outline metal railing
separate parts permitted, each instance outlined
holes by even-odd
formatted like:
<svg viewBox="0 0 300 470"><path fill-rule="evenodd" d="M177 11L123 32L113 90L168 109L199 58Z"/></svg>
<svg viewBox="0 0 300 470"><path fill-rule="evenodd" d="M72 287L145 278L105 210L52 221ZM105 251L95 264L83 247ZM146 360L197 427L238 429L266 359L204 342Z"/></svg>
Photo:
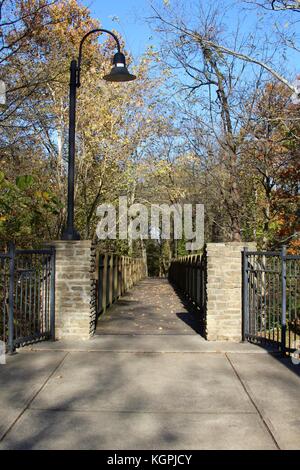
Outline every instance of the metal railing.
<svg viewBox="0 0 300 470"><path fill-rule="evenodd" d="M288 255L284 246L281 252L256 251L252 252L245 248L243 252L243 336L245 340L260 343L268 343L280 349L284 354L292 352L300 347L300 256Z"/></svg>
<svg viewBox="0 0 300 470"><path fill-rule="evenodd" d="M54 339L55 319L55 252L54 248L39 250L16 250L14 245L10 245L9 252L0 254L0 306L1 310L0 329L0 339L5 342L8 352L13 353L17 347L37 341L50 338Z"/></svg>
<svg viewBox="0 0 300 470"><path fill-rule="evenodd" d="M96 254L95 278L96 296L96 310L97 316L103 313L120 297L142 279L146 276L146 265L143 258L135 258L113 255L115 254L102 254L98 252Z"/></svg>
<svg viewBox="0 0 300 470"><path fill-rule="evenodd" d="M206 257L204 253L203 255L191 255L177 258L171 261L168 278L187 298L190 301L200 310L204 320L206 315Z"/></svg>

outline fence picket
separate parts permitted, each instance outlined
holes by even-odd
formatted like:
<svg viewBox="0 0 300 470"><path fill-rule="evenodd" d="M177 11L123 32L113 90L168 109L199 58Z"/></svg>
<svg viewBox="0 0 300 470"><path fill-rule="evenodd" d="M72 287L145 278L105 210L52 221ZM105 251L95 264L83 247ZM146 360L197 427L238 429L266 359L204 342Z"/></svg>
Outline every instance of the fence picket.
<svg viewBox="0 0 300 470"><path fill-rule="evenodd" d="M300 256L286 254L286 246L279 252L250 252L244 249L243 254L243 309L244 339L252 342L269 343L281 350L284 355L289 354L299 348L300 342L300 285L298 281L300 277Z"/></svg>
<svg viewBox="0 0 300 470"><path fill-rule="evenodd" d="M44 339L54 339L55 321L55 252L54 248L39 250L17 250L14 245L10 244L8 253L0 253L0 299L3 315L0 324L0 336L7 345L8 352L12 354L17 347ZM10 264L7 270L7 260Z"/></svg>

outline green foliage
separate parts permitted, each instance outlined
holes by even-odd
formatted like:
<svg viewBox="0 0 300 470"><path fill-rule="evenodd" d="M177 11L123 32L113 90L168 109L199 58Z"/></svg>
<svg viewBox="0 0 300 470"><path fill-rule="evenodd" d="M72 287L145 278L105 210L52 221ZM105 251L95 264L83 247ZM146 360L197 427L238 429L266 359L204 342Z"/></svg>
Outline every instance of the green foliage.
<svg viewBox="0 0 300 470"><path fill-rule="evenodd" d="M177 252L179 257L181 256L185 256L189 254L186 249L186 240L183 238L182 240L178 240L177 245Z"/></svg>
<svg viewBox="0 0 300 470"><path fill-rule="evenodd" d="M34 182L34 178L30 175L23 175L21 176L17 176L16 181L16 186L22 191L24 191L28 189L32 186Z"/></svg>
<svg viewBox="0 0 300 470"><path fill-rule="evenodd" d="M15 181L9 181L3 172L0 172L0 238L2 242L14 241L21 244L22 246L38 242L40 237L47 235L47 228L51 222L51 215L57 215L62 206L56 195L48 191L41 191L39 181L31 175L21 175L17 176Z"/></svg>
<svg viewBox="0 0 300 470"><path fill-rule="evenodd" d="M126 195L130 204L137 202L163 204L204 203L206 216L205 241L256 240L261 247L275 246L286 240L291 244L300 228L296 214L299 201L299 108L291 105L289 91L266 80L256 80L225 54L202 47L195 35L183 34L170 26L166 31L167 62L156 49L150 48L134 71L139 79L129 84L115 85L98 79L109 67L114 44L103 35L101 48L96 35L85 43L82 73L82 86L78 92L78 102L76 146L76 226L83 238L94 239L97 222L96 209L102 203L117 204L118 195ZM2 12L13 14L15 21L1 31L3 40L1 78L5 79L9 92L10 108L1 115L0 128L0 241L14 240L23 246L58 237L66 218L66 208L60 201L66 201L66 165L68 134L68 85L70 60L77 54L80 41L86 32L100 25L77 0L45 1L36 12L37 1L8 0ZM171 254L187 255L183 239L164 247L154 241L142 243L113 240L103 242L104 249L122 254L140 255L145 247L152 256L152 272L160 272L162 260ZM213 37L214 31L224 30L217 26L219 14L216 6L216 25L211 25L213 14L203 18L203 37ZM165 15L184 13L167 0L163 2ZM161 74L154 77L153 61L161 65ZM213 83L218 83L220 93L215 93ZM187 25L186 31L193 31L192 25ZM179 78L178 65L183 70ZM133 59L127 54L129 64ZM179 57L185 62L178 64Z"/></svg>

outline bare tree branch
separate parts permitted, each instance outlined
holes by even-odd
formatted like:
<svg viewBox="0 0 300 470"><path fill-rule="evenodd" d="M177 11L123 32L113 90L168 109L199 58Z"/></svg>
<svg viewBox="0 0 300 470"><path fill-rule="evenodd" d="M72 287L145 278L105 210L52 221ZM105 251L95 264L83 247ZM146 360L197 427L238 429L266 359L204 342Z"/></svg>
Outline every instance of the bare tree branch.
<svg viewBox="0 0 300 470"><path fill-rule="evenodd" d="M267 0L263 2L259 2L252 0L245 0L245 4L246 3L257 5L267 10L278 11L291 11L295 12L300 13L300 1L298 0Z"/></svg>
<svg viewBox="0 0 300 470"><path fill-rule="evenodd" d="M208 47L212 48L218 52L233 56L247 62L255 64L261 67L272 75L278 80L285 85L294 93L299 93L299 90L290 82L286 78L281 75L270 66L264 62L248 55L231 49L217 43L209 39L197 32L170 22L163 18L156 9L152 7L155 12L156 16L154 19L158 20L180 32L184 34L189 36L195 40L203 47Z"/></svg>

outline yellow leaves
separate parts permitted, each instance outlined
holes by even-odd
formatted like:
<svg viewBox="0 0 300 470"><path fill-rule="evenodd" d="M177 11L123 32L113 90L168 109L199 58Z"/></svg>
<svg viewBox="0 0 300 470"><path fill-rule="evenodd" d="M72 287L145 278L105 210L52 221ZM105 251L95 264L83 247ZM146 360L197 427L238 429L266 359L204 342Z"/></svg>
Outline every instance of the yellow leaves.
<svg viewBox="0 0 300 470"><path fill-rule="evenodd" d="M171 166L170 163L162 160L158 162L157 161L155 168L155 174L158 176L165 176L169 174L171 170Z"/></svg>
<svg viewBox="0 0 300 470"><path fill-rule="evenodd" d="M35 192L35 196L39 199L43 199L44 200L47 202L51 199L50 194L48 192L39 190Z"/></svg>

